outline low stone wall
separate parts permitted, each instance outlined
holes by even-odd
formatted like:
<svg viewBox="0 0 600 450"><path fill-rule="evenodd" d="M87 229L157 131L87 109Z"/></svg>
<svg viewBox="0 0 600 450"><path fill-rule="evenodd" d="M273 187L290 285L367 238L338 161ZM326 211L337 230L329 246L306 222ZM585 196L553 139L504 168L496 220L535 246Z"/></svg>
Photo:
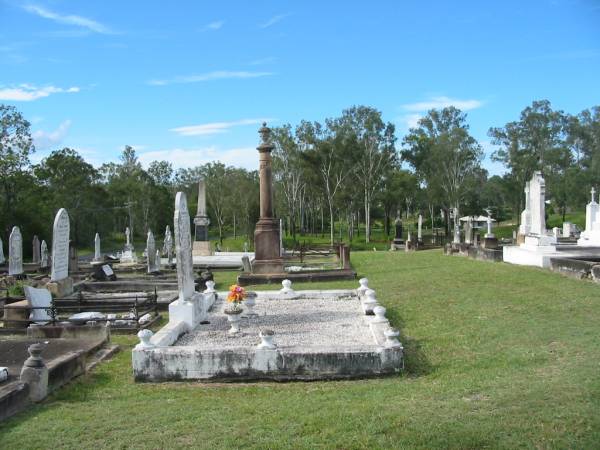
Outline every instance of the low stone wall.
<svg viewBox="0 0 600 450"><path fill-rule="evenodd" d="M600 261L593 261L570 258L550 258L550 266L551 270L576 279L591 279L597 282L600 282Z"/></svg>
<svg viewBox="0 0 600 450"><path fill-rule="evenodd" d="M468 257L478 260L484 261L503 262L503 252L502 248L496 249L492 249L480 247L475 247L471 246L468 250Z"/></svg>

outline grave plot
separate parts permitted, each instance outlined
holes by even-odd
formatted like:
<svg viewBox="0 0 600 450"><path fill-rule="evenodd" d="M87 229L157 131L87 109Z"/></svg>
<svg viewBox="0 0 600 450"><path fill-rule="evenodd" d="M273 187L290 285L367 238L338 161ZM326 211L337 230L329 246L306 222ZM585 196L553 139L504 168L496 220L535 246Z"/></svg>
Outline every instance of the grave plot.
<svg viewBox="0 0 600 450"><path fill-rule="evenodd" d="M403 363L403 349L397 338L399 333L391 327L385 316L385 308L378 306L374 291L368 289L366 280L362 280L361 288L355 290L293 291L289 280L285 280L281 291L259 291L249 294L240 307L241 313L233 314L226 301L227 292L203 294L204 313L197 317L197 324L192 327L180 320L174 320L154 335L147 329L138 334L141 340L132 353L134 376L137 381L158 381L188 379L217 380L243 380L254 379L299 380L334 379L375 376L399 372Z"/></svg>

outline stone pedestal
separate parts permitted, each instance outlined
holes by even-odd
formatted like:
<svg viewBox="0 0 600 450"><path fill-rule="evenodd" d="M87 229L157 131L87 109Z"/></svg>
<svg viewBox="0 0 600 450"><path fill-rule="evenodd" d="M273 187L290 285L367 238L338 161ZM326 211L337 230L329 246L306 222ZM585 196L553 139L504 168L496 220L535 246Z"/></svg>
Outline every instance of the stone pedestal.
<svg viewBox="0 0 600 450"><path fill-rule="evenodd" d="M211 246L209 241L194 241L193 244L193 256L211 256L212 254Z"/></svg>
<svg viewBox="0 0 600 450"><path fill-rule="evenodd" d="M279 237L279 221L276 219L260 219L257 223L254 234L255 248L255 260L252 266L253 273L258 273L262 274L271 273L279 273L283 272L283 260L280 256L279 247L280 242Z"/></svg>
<svg viewBox="0 0 600 450"><path fill-rule="evenodd" d="M497 249L498 247L498 239L495 237L484 237L484 239L482 242L482 248L491 249Z"/></svg>
<svg viewBox="0 0 600 450"><path fill-rule="evenodd" d="M169 322L184 322L189 330L193 330L206 315L208 305L205 306L204 295L200 293L195 293L187 300L181 299L181 298L169 304Z"/></svg>

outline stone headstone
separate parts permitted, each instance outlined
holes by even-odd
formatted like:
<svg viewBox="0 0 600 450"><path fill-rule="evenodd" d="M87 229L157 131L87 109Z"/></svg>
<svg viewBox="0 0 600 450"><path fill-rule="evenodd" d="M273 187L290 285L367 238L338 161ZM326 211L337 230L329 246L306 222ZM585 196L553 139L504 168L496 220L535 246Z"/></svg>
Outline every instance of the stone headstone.
<svg viewBox="0 0 600 450"><path fill-rule="evenodd" d="M547 235L545 217L545 181L540 171L535 171L529 184L530 188L531 224L529 234L543 236Z"/></svg>
<svg viewBox="0 0 600 450"><path fill-rule="evenodd" d="M47 244L45 240L42 240L40 248L40 254L41 252L40 259L40 266L41 268L45 268L49 267L49 257Z"/></svg>
<svg viewBox="0 0 600 450"><path fill-rule="evenodd" d="M465 243L471 245L473 242L473 224L472 217L468 216L464 226L464 233L465 237L464 238Z"/></svg>
<svg viewBox="0 0 600 450"><path fill-rule="evenodd" d="M69 241L69 272L74 273L72 272L77 272L79 269L78 250L73 241Z"/></svg>
<svg viewBox="0 0 600 450"><path fill-rule="evenodd" d="M194 218L195 232L195 239L193 245L193 255L204 256L211 256L211 249L208 234L208 229L210 222L206 212L206 184L203 178L198 181L198 195L197 212Z"/></svg>
<svg viewBox="0 0 600 450"><path fill-rule="evenodd" d="M492 231L492 224L491 209L486 209L487 217L486 221L487 227L487 231L484 237L487 238L495 238L495 236Z"/></svg>
<svg viewBox="0 0 600 450"><path fill-rule="evenodd" d="M525 195L525 208L521 214L521 223L519 227L519 234L524 235L529 234L531 226L531 210L530 187L530 181L526 182L524 191Z"/></svg>
<svg viewBox="0 0 600 450"><path fill-rule="evenodd" d="M194 293L194 280L193 269L192 246L190 224L190 218L185 193L179 191L176 196L174 220L175 247L179 293L179 301L185 301L191 298Z"/></svg>
<svg viewBox="0 0 600 450"><path fill-rule="evenodd" d="M0 239L0 264L4 264L5 260L4 252L3 247L3 242L1 238Z"/></svg>
<svg viewBox="0 0 600 450"><path fill-rule="evenodd" d="M596 191L592 186L591 193L591 200L586 207L586 219L585 230L581 232L577 244L581 246L600 246L600 205L595 200ZM569 231L570 232L576 227L571 223Z"/></svg>
<svg viewBox="0 0 600 450"><path fill-rule="evenodd" d="M69 244L70 226L69 217L66 209L62 208L56 213L53 228L52 255L51 281L59 281L68 278L69 258Z"/></svg>
<svg viewBox="0 0 600 450"><path fill-rule="evenodd" d="M153 273L157 272L156 265L156 250L155 239L152 231L148 231L147 236L146 255L147 253L147 273Z"/></svg>
<svg viewBox="0 0 600 450"><path fill-rule="evenodd" d="M243 271L246 273L250 273L252 272L252 268L250 260L248 256L249 255L243 255L241 259L242 259Z"/></svg>
<svg viewBox="0 0 600 450"><path fill-rule="evenodd" d="M32 243L32 261L35 265L40 263L41 255L40 243L39 239L37 235L34 235Z"/></svg>
<svg viewBox="0 0 600 450"><path fill-rule="evenodd" d="M418 218L417 238L418 243L422 243L422 228L423 218L421 214L420 215L419 213Z"/></svg>
<svg viewBox="0 0 600 450"><path fill-rule="evenodd" d="M167 258L167 265L170 265L172 261L173 249L173 239L171 231L169 225L167 225L165 231L165 235L163 245L163 252L166 254Z"/></svg>
<svg viewBox="0 0 600 450"><path fill-rule="evenodd" d="M29 319L35 322L44 324L52 320L49 310L52 302L52 297L50 292L46 289L40 289L29 286L24 286L25 296L30 306L32 307ZM44 308L42 309L36 309L38 308Z"/></svg>
<svg viewBox="0 0 600 450"><path fill-rule="evenodd" d="M95 233L94 246L94 261L100 261L102 260L101 247L101 242L100 238L99 233Z"/></svg>
<svg viewBox="0 0 600 450"><path fill-rule="evenodd" d="M23 267L22 236L19 227L14 226L9 237L9 275L19 275L23 274Z"/></svg>

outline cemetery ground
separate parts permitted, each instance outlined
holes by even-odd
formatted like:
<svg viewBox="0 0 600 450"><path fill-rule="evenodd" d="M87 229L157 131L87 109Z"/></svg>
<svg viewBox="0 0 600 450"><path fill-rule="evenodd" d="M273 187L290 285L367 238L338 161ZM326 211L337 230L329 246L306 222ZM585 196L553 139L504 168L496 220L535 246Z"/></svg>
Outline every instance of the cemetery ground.
<svg viewBox="0 0 600 450"><path fill-rule="evenodd" d="M401 329L406 359L405 373L385 378L330 382L180 383L134 384L131 371L131 349L138 341L132 336L113 336L113 341L122 345L122 351L110 360L51 395L47 400L0 424L0 449L45 448L173 448L189 446L199 448L440 448L506 448L527 447L594 448L600 441L600 395L598 326L600 322L599 287L593 283L570 279L546 270L444 256L439 250L412 253L396 252L352 252L352 263L360 276L367 276L393 325ZM295 289L356 287L356 282L332 282L316 284L294 284ZM215 272L219 290L234 282L235 272Z"/></svg>

